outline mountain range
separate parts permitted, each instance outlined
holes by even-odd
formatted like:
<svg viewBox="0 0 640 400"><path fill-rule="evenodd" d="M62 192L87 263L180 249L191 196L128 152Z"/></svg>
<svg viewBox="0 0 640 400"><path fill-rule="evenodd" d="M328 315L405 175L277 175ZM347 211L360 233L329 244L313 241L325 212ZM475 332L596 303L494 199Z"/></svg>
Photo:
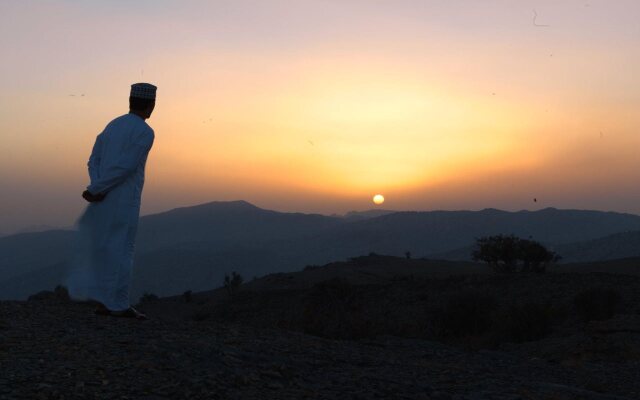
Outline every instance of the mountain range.
<svg viewBox="0 0 640 400"><path fill-rule="evenodd" d="M286 213L262 209L244 201L208 203L141 217L138 233L132 291L132 297L136 298L146 292L164 296L178 294L187 290L200 291L221 286L225 274L237 270L246 280L275 272L287 272L300 270L309 265L316 265L372 253L403 256L408 252L411 257L457 260L467 260L476 238L496 234L511 234L540 241L557 251L565 261L594 261L636 256L640 256L640 216L620 213L580 210L561 210L550 208L537 211L508 212L492 209L477 211L428 211L424 212L379 210L350 213L344 216L327 216L318 214ZM50 289L65 280L75 232L66 230L53 230L0 237L0 299L23 299L39 290Z"/></svg>

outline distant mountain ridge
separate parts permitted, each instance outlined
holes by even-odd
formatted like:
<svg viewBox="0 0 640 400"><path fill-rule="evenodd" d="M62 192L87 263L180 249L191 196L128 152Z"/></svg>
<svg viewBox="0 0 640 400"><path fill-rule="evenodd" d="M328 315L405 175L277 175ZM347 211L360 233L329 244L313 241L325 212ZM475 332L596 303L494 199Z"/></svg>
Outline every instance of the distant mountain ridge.
<svg viewBox="0 0 640 400"><path fill-rule="evenodd" d="M555 251L563 255L563 262L581 262L604 261L640 257L640 231L630 231L628 232L621 232L604 237L575 243L570 243L556 246Z"/></svg>
<svg viewBox="0 0 640 400"><path fill-rule="evenodd" d="M372 209L365 211L353 211L347 212L344 216L344 218L352 220L360 220L364 219L375 218L381 216L398 212L398 211L378 209Z"/></svg>
<svg viewBox="0 0 640 400"><path fill-rule="evenodd" d="M285 213L262 209L244 201L212 202L190 207L184 207L140 218L132 292L134 298L146 291L167 296L189 290L207 290L220 285L224 274L235 270L248 279L270 273L300 270L307 265L317 265L371 253L401 256L408 252L416 258L446 253L472 245L477 237L501 233L527 237L555 246L574 246L578 243L628 231L640 231L640 216L609 212L547 209L536 211L509 212L492 209L477 211L428 211L424 212L375 210L364 212L364 218L351 218L299 213ZM74 231L48 231L0 238L0 299L24 298L38 290L49 289L64 280L67 259L70 255Z"/></svg>
<svg viewBox="0 0 640 400"><path fill-rule="evenodd" d="M238 243L250 242L254 244L263 244L274 240L298 237L307 233L328 228L342 223L341 219L318 214L286 213L262 209L244 201L233 201L229 202L212 202L190 207L177 208L166 212L147 216L141 218L138 233L137 249L147 251L169 245L202 243L217 244L225 246Z"/></svg>

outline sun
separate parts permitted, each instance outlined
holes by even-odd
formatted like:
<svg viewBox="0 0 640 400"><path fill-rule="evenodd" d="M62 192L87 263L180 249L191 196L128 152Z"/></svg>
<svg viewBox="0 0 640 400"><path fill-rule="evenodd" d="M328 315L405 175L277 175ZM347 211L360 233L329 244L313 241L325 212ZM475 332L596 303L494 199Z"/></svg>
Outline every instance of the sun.
<svg viewBox="0 0 640 400"><path fill-rule="evenodd" d="M385 200L384 196L380 194L376 194L373 198L373 202L377 205L379 205L383 204Z"/></svg>

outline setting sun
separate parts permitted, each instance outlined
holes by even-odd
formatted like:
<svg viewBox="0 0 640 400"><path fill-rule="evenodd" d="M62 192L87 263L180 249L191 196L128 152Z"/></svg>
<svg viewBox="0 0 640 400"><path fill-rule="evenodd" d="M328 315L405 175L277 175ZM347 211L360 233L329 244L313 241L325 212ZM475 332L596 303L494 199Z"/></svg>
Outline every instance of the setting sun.
<svg viewBox="0 0 640 400"><path fill-rule="evenodd" d="M377 205L379 205L383 204L385 200L384 196L380 194L376 194L373 198L373 202Z"/></svg>

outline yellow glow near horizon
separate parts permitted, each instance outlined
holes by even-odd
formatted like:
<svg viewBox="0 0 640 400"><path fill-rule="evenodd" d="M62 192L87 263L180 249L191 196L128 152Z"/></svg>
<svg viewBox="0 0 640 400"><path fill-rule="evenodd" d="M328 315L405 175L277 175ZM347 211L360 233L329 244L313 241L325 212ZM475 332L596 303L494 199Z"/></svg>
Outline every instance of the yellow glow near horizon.
<svg viewBox="0 0 640 400"><path fill-rule="evenodd" d="M379 194L377 194L373 196L373 201L376 205L380 205L384 203L385 199L383 195Z"/></svg>
<svg viewBox="0 0 640 400"><path fill-rule="evenodd" d="M299 72L296 63L271 72L271 78L247 82L233 75L227 77L234 84L232 89L212 94L196 89L187 105L182 97L175 101L171 93L167 93L167 108L179 107L184 109L170 124L159 105L157 131L168 133L163 145L158 140L157 157L170 157L172 166L177 162L190 170L187 178L180 178L183 184L210 179L263 187L296 187L308 191L352 195L378 187L403 187L444 180L458 173L457 167L474 160L485 165L505 161L525 132L521 125L529 119L516 106L448 90L441 83L428 81L414 68L398 65L365 66L359 61L323 66L321 56L317 62L306 60L311 65ZM397 72L388 80L379 79L390 70ZM217 79L215 71L204 80ZM188 141L182 138L181 132L189 132ZM292 83L284 84L291 76L295 77Z"/></svg>

